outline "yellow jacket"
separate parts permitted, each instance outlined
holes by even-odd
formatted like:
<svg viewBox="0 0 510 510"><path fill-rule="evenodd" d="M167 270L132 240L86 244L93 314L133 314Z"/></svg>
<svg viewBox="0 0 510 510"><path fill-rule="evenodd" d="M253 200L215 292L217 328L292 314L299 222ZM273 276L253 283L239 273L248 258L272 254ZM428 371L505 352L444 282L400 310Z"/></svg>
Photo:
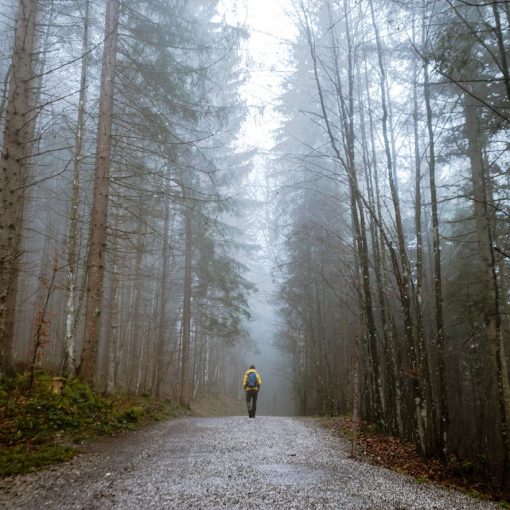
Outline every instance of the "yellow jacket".
<svg viewBox="0 0 510 510"><path fill-rule="evenodd" d="M258 391L260 388L262 381L260 376L256 370L254 369L249 369L245 372L243 380L243 388L245 391L252 390ZM248 377L250 373L252 373L253 371L256 375L257 381L257 386L253 388L249 388L247 387Z"/></svg>

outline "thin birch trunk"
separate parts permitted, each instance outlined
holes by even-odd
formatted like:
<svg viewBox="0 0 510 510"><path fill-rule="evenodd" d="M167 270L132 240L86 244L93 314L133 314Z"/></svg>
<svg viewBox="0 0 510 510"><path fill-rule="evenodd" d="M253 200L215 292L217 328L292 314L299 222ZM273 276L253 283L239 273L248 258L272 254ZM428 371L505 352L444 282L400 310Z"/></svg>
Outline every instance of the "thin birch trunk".
<svg viewBox="0 0 510 510"><path fill-rule="evenodd" d="M85 0L83 23L84 23L82 41L82 57L77 124L75 140L74 166L71 197L71 213L68 234L68 251L66 318L66 328L64 352L63 367L62 372L65 377L73 376L76 370L75 349L76 316L75 301L75 290L77 274L77 264L78 260L77 251L79 228L80 184L81 165L83 154L83 143L85 127L85 117L87 96L88 52L90 0Z"/></svg>

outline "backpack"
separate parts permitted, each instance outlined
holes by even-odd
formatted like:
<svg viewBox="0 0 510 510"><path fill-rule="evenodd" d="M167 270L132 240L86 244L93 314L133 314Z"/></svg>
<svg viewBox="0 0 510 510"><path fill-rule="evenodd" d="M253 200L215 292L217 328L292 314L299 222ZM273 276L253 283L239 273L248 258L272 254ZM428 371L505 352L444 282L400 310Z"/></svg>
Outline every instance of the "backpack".
<svg viewBox="0 0 510 510"><path fill-rule="evenodd" d="M254 388L258 386L257 377L256 372L251 372L248 374L247 383L248 384L246 384L248 388Z"/></svg>

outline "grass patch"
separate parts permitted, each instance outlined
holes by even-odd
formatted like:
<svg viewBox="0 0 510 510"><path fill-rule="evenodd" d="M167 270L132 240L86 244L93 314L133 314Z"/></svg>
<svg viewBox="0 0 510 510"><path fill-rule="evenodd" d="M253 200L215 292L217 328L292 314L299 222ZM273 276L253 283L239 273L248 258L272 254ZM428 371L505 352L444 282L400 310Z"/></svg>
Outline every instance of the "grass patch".
<svg viewBox="0 0 510 510"><path fill-rule="evenodd" d="M78 453L78 449L55 444L44 444L33 447L28 444L19 444L13 447L0 447L0 477L4 477L23 473L32 472L54 463L68 460Z"/></svg>
<svg viewBox="0 0 510 510"><path fill-rule="evenodd" d="M83 381L76 379L69 381L56 395L52 390L53 377L40 373L31 386L28 376L20 375L13 379L7 380L0 386L0 477L30 472L59 461L68 460L79 452L78 445L83 442L98 437L135 429L147 424L175 415L175 410L168 401L160 401L147 397L129 397L123 396L103 397L92 391Z"/></svg>

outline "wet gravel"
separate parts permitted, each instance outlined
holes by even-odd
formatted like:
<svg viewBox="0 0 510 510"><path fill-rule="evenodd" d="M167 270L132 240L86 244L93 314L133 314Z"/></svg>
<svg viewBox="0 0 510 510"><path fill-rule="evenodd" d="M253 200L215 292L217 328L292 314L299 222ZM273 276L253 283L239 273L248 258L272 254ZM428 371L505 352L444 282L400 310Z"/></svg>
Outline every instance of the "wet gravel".
<svg viewBox="0 0 510 510"><path fill-rule="evenodd" d="M473 499L457 492L418 482L383 468L348 459L349 444L325 431L314 419L270 417L261 416L254 419L245 417L205 418L183 418L155 425L144 430L94 444L87 452L68 462L34 474L10 478L0 482L0 508L17 509L106 509L146 509L150 508L201 509L227 508L232 509L349 509L378 510L476 509L497 508L494 504Z"/></svg>

